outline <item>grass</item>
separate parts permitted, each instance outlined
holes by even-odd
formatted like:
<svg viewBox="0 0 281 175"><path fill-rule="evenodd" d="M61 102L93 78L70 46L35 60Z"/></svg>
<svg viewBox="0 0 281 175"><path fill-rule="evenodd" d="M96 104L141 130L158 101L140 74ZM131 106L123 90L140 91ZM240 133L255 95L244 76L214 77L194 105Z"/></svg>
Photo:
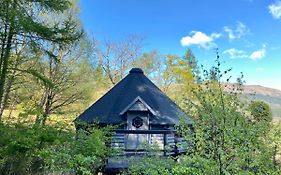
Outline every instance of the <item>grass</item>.
<svg viewBox="0 0 281 175"><path fill-rule="evenodd" d="M48 118L46 122L46 125L57 126L57 127L62 126L66 129L69 130L75 130L75 126L73 122L73 121L76 117L75 115L71 114L60 115L56 114L51 114ZM13 110L12 112L9 110L4 110L3 115L3 122L15 123L19 123L24 124L31 125L35 123L35 120L36 116L34 115L23 116L19 115L21 111L17 110Z"/></svg>

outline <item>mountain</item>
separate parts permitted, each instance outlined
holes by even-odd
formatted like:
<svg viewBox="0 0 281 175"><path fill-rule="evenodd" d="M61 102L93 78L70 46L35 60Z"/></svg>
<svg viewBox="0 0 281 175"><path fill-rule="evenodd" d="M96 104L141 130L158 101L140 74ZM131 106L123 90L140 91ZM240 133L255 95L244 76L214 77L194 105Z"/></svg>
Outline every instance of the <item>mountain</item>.
<svg viewBox="0 0 281 175"><path fill-rule="evenodd" d="M249 100L261 100L269 104L272 110L273 116L276 119L281 120L281 91L279 90L261 86L259 85L245 85L244 87L243 96Z"/></svg>

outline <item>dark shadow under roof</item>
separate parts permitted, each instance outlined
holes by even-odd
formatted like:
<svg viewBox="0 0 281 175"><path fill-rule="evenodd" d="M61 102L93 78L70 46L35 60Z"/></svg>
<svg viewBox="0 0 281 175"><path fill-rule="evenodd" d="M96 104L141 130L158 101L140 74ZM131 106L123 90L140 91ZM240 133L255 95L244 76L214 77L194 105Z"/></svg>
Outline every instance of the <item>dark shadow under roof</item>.
<svg viewBox="0 0 281 175"><path fill-rule="evenodd" d="M122 123L126 121L126 117L120 114L122 111L137 98L142 99L154 112L150 119L150 124L166 124L171 125L179 123L179 117L184 117L190 125L193 121L168 97L155 85L144 75L142 70L138 68L133 68L128 75L117 84L109 91L95 103L86 110L79 116L75 120L75 122L97 122L105 124L118 124Z"/></svg>

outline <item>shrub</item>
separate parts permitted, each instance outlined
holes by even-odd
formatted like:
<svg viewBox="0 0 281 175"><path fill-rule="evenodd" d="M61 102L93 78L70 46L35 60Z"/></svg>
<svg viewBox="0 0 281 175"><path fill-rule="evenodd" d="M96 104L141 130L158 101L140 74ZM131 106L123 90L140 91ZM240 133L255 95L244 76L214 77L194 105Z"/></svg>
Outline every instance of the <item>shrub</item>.
<svg viewBox="0 0 281 175"><path fill-rule="evenodd" d="M31 127L20 124L13 125L5 124L0 124L0 174L18 174L53 173L64 173L87 174L97 173L97 172L104 163L105 159L112 153L105 143L109 137L108 136L108 130L95 127L88 131L80 131L76 134L75 132L67 131L54 127Z"/></svg>

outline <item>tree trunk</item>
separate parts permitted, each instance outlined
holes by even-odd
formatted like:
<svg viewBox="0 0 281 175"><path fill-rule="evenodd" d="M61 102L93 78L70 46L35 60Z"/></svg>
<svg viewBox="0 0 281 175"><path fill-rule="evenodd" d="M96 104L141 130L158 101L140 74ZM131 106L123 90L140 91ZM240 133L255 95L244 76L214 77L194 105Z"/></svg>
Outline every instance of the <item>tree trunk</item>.
<svg viewBox="0 0 281 175"><path fill-rule="evenodd" d="M2 117L4 109L5 109L5 104L6 106L7 101L9 98L10 91L15 77L16 72L14 69L13 72L7 83L7 84L4 88L4 92L3 96L1 100L0 107L0 118ZM15 65L15 69L17 66L18 65Z"/></svg>
<svg viewBox="0 0 281 175"><path fill-rule="evenodd" d="M46 122L47 119L50 114L50 110L51 106L52 102L51 104L52 100L52 96L50 92L49 95L48 95L45 107L45 109L44 113L42 117L43 117L42 120L42 125L45 126Z"/></svg>
<svg viewBox="0 0 281 175"><path fill-rule="evenodd" d="M275 171L277 167L277 162L276 158L277 152L277 145L275 145L274 147L273 154L273 158L272 156L273 160L273 164Z"/></svg>
<svg viewBox="0 0 281 175"><path fill-rule="evenodd" d="M5 86L5 84L7 76L7 72L10 55L11 50L12 46L12 42L14 35L14 16L12 16L11 19L10 23L10 27L8 31L7 44L4 53L2 58L1 56L1 67L0 84L0 94L1 104L0 106L3 106L6 105L1 103L5 101L4 99L3 101ZM1 123L2 116L1 114L0 117L0 121ZM15 4L15 2L13 6L14 8Z"/></svg>
<svg viewBox="0 0 281 175"><path fill-rule="evenodd" d="M38 109L38 113L36 117L35 124L35 125L39 126L41 124L42 118L42 109L43 109L46 102L47 95L48 93L48 89L45 89L42 95L40 104L39 104L38 108L41 108L39 109Z"/></svg>
<svg viewBox="0 0 281 175"><path fill-rule="evenodd" d="M2 117L5 107L8 97L11 85L11 79L6 86L5 85L4 90L2 98L0 104L0 118L2 118Z"/></svg>
<svg viewBox="0 0 281 175"><path fill-rule="evenodd" d="M9 112L8 119L11 119L12 113L15 109L15 107L17 102L16 98L17 100L17 95L15 92L14 97L11 104L10 105L9 110L10 108Z"/></svg>
<svg viewBox="0 0 281 175"><path fill-rule="evenodd" d="M51 92L50 88L46 88L42 96L40 105L39 106L40 109L38 110L41 110L36 117L35 125L40 126L38 125L43 125L43 127L46 123L46 121L51 112L52 100L53 100L52 95L52 90ZM45 112L42 112L43 111Z"/></svg>
<svg viewBox="0 0 281 175"><path fill-rule="evenodd" d="M4 33L1 38L1 55L0 59L1 57L0 62L0 72L2 72L3 57L4 57L5 50L5 46L7 42L8 28L8 20L9 22L8 15L8 11L7 13L8 8L9 4L8 6L8 1L6 1L5 5L2 6L6 7L5 11L6 10L5 22Z"/></svg>

